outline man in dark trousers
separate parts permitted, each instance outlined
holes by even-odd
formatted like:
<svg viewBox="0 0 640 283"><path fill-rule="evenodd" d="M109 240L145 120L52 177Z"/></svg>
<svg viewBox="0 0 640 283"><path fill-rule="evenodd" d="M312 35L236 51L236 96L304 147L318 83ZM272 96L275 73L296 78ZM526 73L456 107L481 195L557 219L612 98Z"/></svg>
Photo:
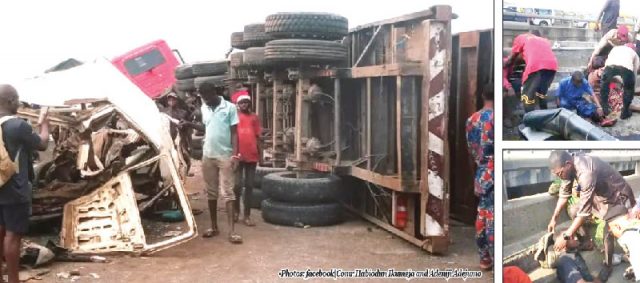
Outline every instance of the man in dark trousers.
<svg viewBox="0 0 640 283"><path fill-rule="evenodd" d="M34 133L32 126L22 119L15 117L19 106L19 97L17 92L11 85L0 85L0 119L2 131L2 140L9 155L18 165L18 172L9 179L0 189L0 239L2 243L0 247L0 254L5 256L9 283L18 283L19 263L21 240L28 230L29 218L31 212L32 190L30 180L33 175L32 158L34 150L46 151L49 138L49 126L46 111L40 116L39 134ZM2 266L2 257L0 256L0 266ZM3 276L0 270L0 279Z"/></svg>
<svg viewBox="0 0 640 283"><path fill-rule="evenodd" d="M606 34L611 30L616 28L619 15L620 7L620 0L606 0L604 5L602 9L598 15L598 27L601 31L603 37Z"/></svg>
<svg viewBox="0 0 640 283"><path fill-rule="evenodd" d="M215 85L206 81L198 89L203 102L201 109L201 117L202 123L183 122L180 127L189 126L206 133L203 147L202 172L208 195L208 203L211 220L211 228L204 233L203 237L212 237L219 234L217 222L217 202L219 193L225 204L230 229L229 238L230 243L242 243L242 237L236 232L233 219L235 208L235 196L234 192L235 178L234 172L237 168L239 158L237 128L238 120L237 109L235 105L223 99Z"/></svg>
<svg viewBox="0 0 640 283"><path fill-rule="evenodd" d="M565 150L553 150L550 155L549 160L551 172L562 180L568 181L563 184L557 204L548 226L550 232L555 230L556 222L561 212L565 208L572 193L573 183L576 179L581 187L576 215L570 226L555 243L555 249L559 251L566 249L567 241L574 238L579 228L593 215L607 223L618 216L623 215L636 204L634 196L630 186L618 171L613 168L610 164L597 157L580 154L573 156ZM612 263L614 248L614 239L608 230L605 230L604 242L605 256L605 265L599 276L602 281L606 281L612 269Z"/></svg>

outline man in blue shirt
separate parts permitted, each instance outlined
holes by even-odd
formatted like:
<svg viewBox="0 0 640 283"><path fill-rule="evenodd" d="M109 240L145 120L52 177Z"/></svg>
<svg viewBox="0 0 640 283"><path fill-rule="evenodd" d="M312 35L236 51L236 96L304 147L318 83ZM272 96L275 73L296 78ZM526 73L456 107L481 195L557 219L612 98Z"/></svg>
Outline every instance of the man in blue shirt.
<svg viewBox="0 0 640 283"><path fill-rule="evenodd" d="M238 145L237 130L238 118L236 106L220 97L215 85L205 82L198 89L203 102L201 109L201 123L184 122L181 126L190 126L205 133L203 149L202 172L207 189L208 197L208 203L211 221L211 228L206 231L203 236L208 238L219 234L217 223L217 206L218 194L220 194L225 204L230 228L229 239L231 243L242 243L242 237L235 230L233 218L235 209L234 205L235 195L233 190L235 185L235 176L234 172L238 164Z"/></svg>
<svg viewBox="0 0 640 283"><path fill-rule="evenodd" d="M572 75L561 80L557 90L557 102L559 107L571 110L576 110L578 115L584 118L589 118L595 121L600 121L605 116L598 96L594 95L592 87L589 84L580 71L575 71ZM589 101L582 95L589 94L588 97L592 98L593 102Z"/></svg>

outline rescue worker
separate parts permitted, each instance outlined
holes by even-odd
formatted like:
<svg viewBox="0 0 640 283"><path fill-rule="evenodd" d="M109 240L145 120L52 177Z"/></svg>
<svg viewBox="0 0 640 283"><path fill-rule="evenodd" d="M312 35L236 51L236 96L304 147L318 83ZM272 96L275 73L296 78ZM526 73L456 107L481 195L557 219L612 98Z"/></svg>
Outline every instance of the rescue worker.
<svg viewBox="0 0 640 283"><path fill-rule="evenodd" d="M467 144L472 157L477 166L476 173L474 179L474 194L479 197L478 212L476 222L476 240L478 247L480 259L480 267L484 270L490 270L493 265L494 235L494 116L493 103L494 99L493 84L485 86L483 94L484 105L482 109L475 113L466 121L466 132Z"/></svg>
<svg viewBox="0 0 640 283"><path fill-rule="evenodd" d="M203 149L202 171L208 194L208 203L211 221L211 227L202 236L208 238L218 235L219 231L217 223L217 201L220 194L225 204L228 223L230 228L229 239L231 243L242 243L242 237L236 232L233 219L235 200L234 188L235 178L234 172L238 165L238 142L237 129L238 119L237 110L235 105L223 99L215 85L209 82L203 82L198 89L203 102L201 109L201 123L183 122L183 126L189 126L205 133Z"/></svg>
<svg viewBox="0 0 640 283"><path fill-rule="evenodd" d="M546 94L553 80L558 67L557 60L551 48L551 45L547 39L540 37L538 30L531 33L527 33L519 35L514 39L511 53L507 59L506 66L513 66L517 58L521 57L524 61L526 65L522 78L523 86L521 97L526 113L535 110L535 103L539 104L539 109L547 109Z"/></svg>
<svg viewBox="0 0 640 283"><path fill-rule="evenodd" d="M25 121L15 116L19 107L19 97L17 91L11 85L0 85L0 115L2 135L4 146L11 159L18 164L18 172L0 187L0 267L2 266L3 257L6 262L7 271L9 283L18 283L20 250L22 237L27 233L28 229L32 198L32 188L31 181L34 175L32 158L34 150L43 151L47 149L49 138L49 124L46 111L41 113L39 128L39 133L35 133L31 125ZM2 279L2 268L0 268L0 275Z"/></svg>
<svg viewBox="0 0 640 283"><path fill-rule="evenodd" d="M609 85L616 76L620 76L623 81L623 103L622 112L620 116L621 119L627 119L632 116L630 109L629 110L635 91L635 85L636 75L640 67L640 59L631 45L631 44L628 45L616 46L612 48L607 58L601 81L601 100L603 103L604 114L607 115L611 110L608 104L609 92L610 90Z"/></svg>
<svg viewBox="0 0 640 283"><path fill-rule="evenodd" d="M562 233L562 237L555 242L555 249L560 251L565 249L569 239L573 239L579 229L592 215L602 220L606 223L617 216L626 214L628 209L636 204L631 188L619 172L606 162L597 157L580 154L573 156L565 150L553 150L550 155L549 160L551 172L558 177L565 181L561 189L557 204L548 226L550 233L555 230L556 222L561 212L565 208L572 193L573 182L577 179L580 189L579 201L576 211L576 215L570 227ZM604 266L599 276L602 281L606 281L612 269L612 264L614 248L614 241L607 229L604 236L605 259Z"/></svg>
<svg viewBox="0 0 640 283"><path fill-rule="evenodd" d="M578 115L584 118L589 118L595 121L600 121L605 116L600 102L599 97L595 96L592 88L584 77L583 73L579 71L575 71L572 75L561 80L557 90L557 94L558 106L570 110L576 110ZM589 101L582 96L588 93L588 97L592 98L593 102Z"/></svg>

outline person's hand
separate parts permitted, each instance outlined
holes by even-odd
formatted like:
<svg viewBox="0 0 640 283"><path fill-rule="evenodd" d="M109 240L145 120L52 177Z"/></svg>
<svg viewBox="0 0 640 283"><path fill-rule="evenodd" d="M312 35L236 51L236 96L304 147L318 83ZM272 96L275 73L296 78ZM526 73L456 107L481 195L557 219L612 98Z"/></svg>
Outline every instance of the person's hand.
<svg viewBox="0 0 640 283"><path fill-rule="evenodd" d="M507 89L507 96L515 96L515 92L513 88L514 87L510 87L508 88Z"/></svg>
<svg viewBox="0 0 640 283"><path fill-rule="evenodd" d="M557 252L565 251L566 250L567 242L564 238L565 237L559 237L556 241L554 245L554 250Z"/></svg>
<svg viewBox="0 0 640 283"><path fill-rule="evenodd" d="M589 61L587 67L588 72L592 71L593 56Z"/></svg>
<svg viewBox="0 0 640 283"><path fill-rule="evenodd" d="M231 157L231 167L233 171L236 171L238 167L239 163L239 156L237 155L235 155Z"/></svg>
<svg viewBox="0 0 640 283"><path fill-rule="evenodd" d="M596 111L596 112L598 116L598 117L603 118L605 116L602 108L600 107L598 107Z"/></svg>
<svg viewBox="0 0 640 283"><path fill-rule="evenodd" d="M182 121L178 124L178 128L182 129L184 128L191 127L192 125L192 123L187 121Z"/></svg>
<svg viewBox="0 0 640 283"><path fill-rule="evenodd" d="M49 121L48 114L49 108L47 107L42 107L40 110L40 114L38 120L38 125L42 125L44 123L48 123Z"/></svg>
<svg viewBox="0 0 640 283"><path fill-rule="evenodd" d="M552 218L549 223L547 229L548 232L554 232L555 230L556 222L555 218Z"/></svg>
<svg viewBox="0 0 640 283"><path fill-rule="evenodd" d="M599 31L600 29L600 23L596 23L594 29L594 31Z"/></svg>
<svg viewBox="0 0 640 283"><path fill-rule="evenodd" d="M640 208L638 206L634 206L632 210L631 211L631 215L633 218L640 219Z"/></svg>

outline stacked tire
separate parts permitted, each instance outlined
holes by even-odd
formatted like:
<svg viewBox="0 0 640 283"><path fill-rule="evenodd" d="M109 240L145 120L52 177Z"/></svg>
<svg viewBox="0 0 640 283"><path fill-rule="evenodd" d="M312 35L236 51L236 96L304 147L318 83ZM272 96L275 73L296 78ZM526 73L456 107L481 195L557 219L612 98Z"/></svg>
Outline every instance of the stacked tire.
<svg viewBox="0 0 640 283"><path fill-rule="evenodd" d="M256 171L254 177L253 191L251 203L251 208L260 209L262 202L266 197L264 193L261 188L262 188L262 181L265 176L272 173L283 172L287 170L284 168L277 168L257 166Z"/></svg>
<svg viewBox="0 0 640 283"><path fill-rule="evenodd" d="M262 201L262 215L264 220L269 223L280 225L299 227L335 225L343 221L343 213L342 206L336 201L338 197L340 180L337 176L310 172L292 172L286 171L266 175L262 180L262 191L269 198Z"/></svg>
<svg viewBox="0 0 640 283"><path fill-rule="evenodd" d="M276 39L266 43L264 54L264 63L273 66L293 66L301 64L316 64L339 65L347 60L347 47L340 42L335 41L342 39L348 32L348 22L346 18L338 15L326 13L277 13L267 17L265 23L265 33Z"/></svg>
<svg viewBox="0 0 640 283"><path fill-rule="evenodd" d="M210 82L220 87L224 87L224 81L227 77L227 73L229 68L228 63L225 59L220 61L208 61L200 62L178 66L175 71L176 87L178 91L189 92L195 92L201 84L205 82Z"/></svg>

